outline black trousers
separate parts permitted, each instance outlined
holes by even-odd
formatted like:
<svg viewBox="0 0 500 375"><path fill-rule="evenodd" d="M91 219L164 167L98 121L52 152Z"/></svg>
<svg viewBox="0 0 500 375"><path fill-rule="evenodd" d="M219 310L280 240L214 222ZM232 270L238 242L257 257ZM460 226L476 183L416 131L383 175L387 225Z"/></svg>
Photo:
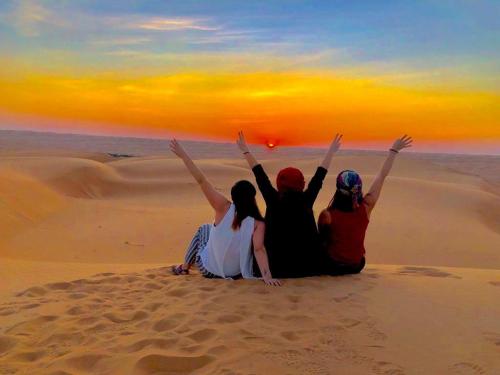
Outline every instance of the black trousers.
<svg viewBox="0 0 500 375"><path fill-rule="evenodd" d="M365 266L366 262L365 257L363 257L360 263L356 265L340 263L330 259L325 266L325 273L329 275L336 276L351 274L357 274L361 272Z"/></svg>

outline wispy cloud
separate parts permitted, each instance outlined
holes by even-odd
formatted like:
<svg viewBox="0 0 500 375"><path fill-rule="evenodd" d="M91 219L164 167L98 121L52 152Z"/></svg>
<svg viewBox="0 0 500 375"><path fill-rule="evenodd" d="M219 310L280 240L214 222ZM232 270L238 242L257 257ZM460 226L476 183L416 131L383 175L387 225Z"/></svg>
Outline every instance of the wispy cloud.
<svg viewBox="0 0 500 375"><path fill-rule="evenodd" d="M204 24L201 20L184 18L154 18L150 19L147 19L142 22L132 25L140 29L148 30L161 31L193 30L204 31L215 31L220 29L219 27L215 27Z"/></svg>
<svg viewBox="0 0 500 375"><path fill-rule="evenodd" d="M132 37L128 38L121 38L105 39L93 40L88 43L96 46L106 46L104 47L113 46L122 46L141 45L150 42L152 38L142 37Z"/></svg>
<svg viewBox="0 0 500 375"><path fill-rule="evenodd" d="M55 26L63 26L67 23L56 15L56 14L36 0L15 0L13 4L11 12L4 19L4 21L11 23L20 34L30 37L35 37L40 35L42 28L50 25Z"/></svg>

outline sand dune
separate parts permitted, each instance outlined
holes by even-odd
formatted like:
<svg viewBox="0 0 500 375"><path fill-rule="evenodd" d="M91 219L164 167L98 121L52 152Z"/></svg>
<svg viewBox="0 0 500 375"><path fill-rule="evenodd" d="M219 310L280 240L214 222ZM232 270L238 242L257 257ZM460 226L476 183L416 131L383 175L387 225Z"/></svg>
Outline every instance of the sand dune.
<svg viewBox="0 0 500 375"><path fill-rule="evenodd" d="M191 235L199 224L210 221L211 213L197 187L178 160L159 157L129 158L104 163L81 158L27 157L11 157L0 160L0 168L4 176L11 171L9 182L11 191L18 191L30 178L32 193L29 200L50 194L54 203L48 198L42 198L51 208L50 215L37 225L20 226L16 236L16 224L6 223L5 228L10 228L0 254L18 259L53 261L102 262L132 262L151 263L176 261L180 258ZM412 264L483 268L500 268L500 257L497 247L500 230L500 199L494 194L483 189L479 178L455 173L425 161L401 159L387 182L379 204L375 210L367 238L368 258L371 263L392 264ZM200 165L216 186L228 195L231 185L238 179L254 179L241 161L215 159L199 161ZM383 159L376 157L343 156L334 161L335 171L350 167L360 170L368 186ZM274 175L286 162L301 167L309 177L317 166L317 161L282 161L273 160L264 163L270 174ZM316 212L326 206L334 190L335 173L327 177L316 206ZM415 244L417 232L419 244Z"/></svg>
<svg viewBox="0 0 500 375"><path fill-rule="evenodd" d="M179 161L168 156L149 155L131 158L118 158L94 152L11 152L0 158L0 333L0 373L39 374L261 374L265 373L308 374L350 374L495 373L500 366L499 355L500 215L500 199L491 185L476 176L464 174L413 156L400 158L386 184L367 235L368 269L359 276L336 278L325 277L286 281L283 288L271 289L256 281L206 280L197 275L181 278L169 275L166 265L181 261L185 247L198 225L211 220L211 213L198 188ZM325 207L334 191L335 173L349 167L360 171L368 186L383 160L378 154L346 154L337 157L315 207L316 214ZM237 179L254 179L242 161L228 158L202 159L198 163L217 187L226 194ZM273 178L282 166L298 165L310 178L318 163L316 158L276 157L263 163Z"/></svg>
<svg viewBox="0 0 500 375"><path fill-rule="evenodd" d="M166 267L125 274L104 273L88 278L31 287L18 293L14 298L0 306L2 333L0 337L0 371L45 374L207 374L262 374L266 373L309 374L342 374L493 373L498 363L498 346L500 342L497 320L500 310L495 298L498 294L498 271L490 271L438 268L382 266L368 269L363 275L340 278L315 278L287 281L284 288L271 289L256 281L203 280L198 276L181 278L170 275Z"/></svg>

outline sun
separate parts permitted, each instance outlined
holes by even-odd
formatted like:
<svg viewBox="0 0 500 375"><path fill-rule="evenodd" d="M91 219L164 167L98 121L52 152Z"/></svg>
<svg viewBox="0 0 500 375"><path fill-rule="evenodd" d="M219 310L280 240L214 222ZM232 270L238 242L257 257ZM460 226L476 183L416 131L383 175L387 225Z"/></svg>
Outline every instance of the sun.
<svg viewBox="0 0 500 375"><path fill-rule="evenodd" d="M272 149L276 147L276 142L272 141L266 141L266 146L270 149Z"/></svg>

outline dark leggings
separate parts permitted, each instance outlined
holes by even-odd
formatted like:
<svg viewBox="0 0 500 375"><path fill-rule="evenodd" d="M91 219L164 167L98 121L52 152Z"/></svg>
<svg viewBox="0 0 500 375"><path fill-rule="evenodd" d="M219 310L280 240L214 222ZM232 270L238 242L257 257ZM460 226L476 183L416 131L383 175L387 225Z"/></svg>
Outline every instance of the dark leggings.
<svg viewBox="0 0 500 375"><path fill-rule="evenodd" d="M357 274L361 272L365 266L366 262L364 256L360 263L356 265L346 264L334 261L330 259L327 264L326 273L333 276L337 276L351 274Z"/></svg>

